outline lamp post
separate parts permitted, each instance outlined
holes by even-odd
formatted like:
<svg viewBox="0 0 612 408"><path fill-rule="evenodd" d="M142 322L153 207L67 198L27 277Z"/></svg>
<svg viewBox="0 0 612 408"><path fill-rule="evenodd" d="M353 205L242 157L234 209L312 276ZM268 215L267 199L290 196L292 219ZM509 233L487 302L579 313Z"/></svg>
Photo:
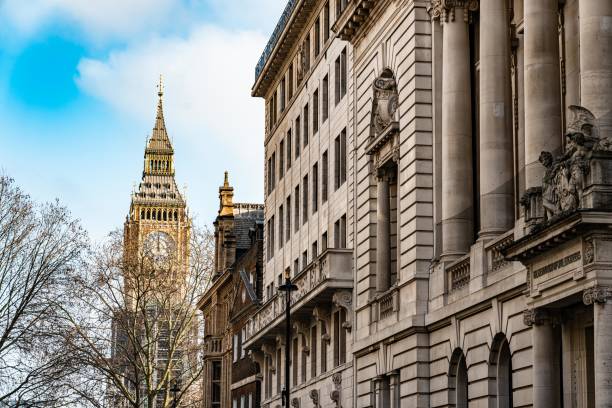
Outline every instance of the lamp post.
<svg viewBox="0 0 612 408"><path fill-rule="evenodd" d="M180 389L178 386L178 381L174 379L174 383L171 389L170 390L173 395L173 408L177 408L178 407L177 402L177 393L181 392L180 391Z"/></svg>
<svg viewBox="0 0 612 408"><path fill-rule="evenodd" d="M287 408L290 406L290 375L291 329L291 291L297 290L297 286L291 283L290 268L287 268L284 273L285 283L278 288L281 291L285 292L285 300L286 304L285 309L286 319L285 342L285 388L283 391L283 406Z"/></svg>

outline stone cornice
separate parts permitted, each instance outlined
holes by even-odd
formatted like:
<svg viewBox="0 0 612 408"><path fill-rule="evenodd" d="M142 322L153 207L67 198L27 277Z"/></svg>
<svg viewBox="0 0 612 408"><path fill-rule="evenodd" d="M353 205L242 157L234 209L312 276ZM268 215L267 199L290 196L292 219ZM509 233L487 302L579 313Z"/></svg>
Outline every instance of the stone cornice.
<svg viewBox="0 0 612 408"><path fill-rule="evenodd" d="M337 33L337 37L343 40L352 41L360 29L366 22L369 19L371 10L376 6L377 1L371 0L351 0L332 26L332 30Z"/></svg>

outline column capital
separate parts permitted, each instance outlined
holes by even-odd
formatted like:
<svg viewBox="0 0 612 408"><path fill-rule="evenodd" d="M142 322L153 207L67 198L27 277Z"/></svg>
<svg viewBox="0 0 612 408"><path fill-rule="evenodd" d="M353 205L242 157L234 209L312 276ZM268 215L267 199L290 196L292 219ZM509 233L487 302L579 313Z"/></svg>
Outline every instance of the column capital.
<svg viewBox="0 0 612 408"><path fill-rule="evenodd" d="M538 308L534 309L528 309L524 311L523 317L525 325L530 327L536 325L536 326L548 324L557 324L561 322L561 317L552 313L549 310Z"/></svg>
<svg viewBox="0 0 612 408"><path fill-rule="evenodd" d="M610 287L598 285L584 290L583 293L583 301L585 305L589 305L597 303L600 304L606 303L608 300L612 299L612 291Z"/></svg>
<svg viewBox="0 0 612 408"><path fill-rule="evenodd" d="M456 9L463 9L463 18L465 22L470 22L470 13L476 11L479 6L479 0L430 0L428 7L428 11L432 19L444 22L455 21L456 13Z"/></svg>

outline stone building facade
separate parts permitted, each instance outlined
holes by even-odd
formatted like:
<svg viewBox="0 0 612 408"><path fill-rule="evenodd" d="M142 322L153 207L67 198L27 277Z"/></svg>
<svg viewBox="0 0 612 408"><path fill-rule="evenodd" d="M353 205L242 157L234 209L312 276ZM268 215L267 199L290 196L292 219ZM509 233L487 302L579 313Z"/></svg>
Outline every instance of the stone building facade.
<svg viewBox="0 0 612 408"><path fill-rule="evenodd" d="M241 347L241 338L245 319L244 315L258 300L257 296L258 284L261 280L261 254L263 227L263 205L257 204L233 203L233 189L230 185L226 171L223 185L219 189L219 212L214 224L215 243L214 272L211 285L198 301L198 307L202 312L204 320L204 336L203 407L210 408L232 407L237 408L255 408L259 406L256 377L259 367L246 356ZM242 293L247 291L250 299L242 298Z"/></svg>
<svg viewBox="0 0 612 408"><path fill-rule="evenodd" d="M299 406L412 407L603 407L612 405L611 325L610 282L612 278L607 227L612 220L610 157L612 114L612 2L605 0L366 0L309 1L291 1L257 68L253 95L266 98L266 250L264 286L273 287L284 270L290 267L298 290L293 297L299 353L293 353L293 372L300 373L322 331L310 332L303 327L333 327L332 340L337 323L320 309L347 314L338 333L345 333L347 358L336 376L307 376L291 389ZM282 373L282 304L274 288L249 323L247 346L263 366L264 405L280 406L278 372ZM295 195L302 199L305 184L310 207L335 181L333 173L322 172L323 153L337 154L331 140L341 134L340 157L345 157L346 183L325 206L319 200L317 217L295 222ZM312 250L340 215L346 213L346 250L327 244L319 258L299 256ZM308 111L311 139L306 156L286 155L287 142L295 148L296 127ZM325 23L326 9L333 34L319 45L317 30ZM344 67L348 77L345 83L335 75ZM322 92L327 77L334 85L327 94Z"/></svg>

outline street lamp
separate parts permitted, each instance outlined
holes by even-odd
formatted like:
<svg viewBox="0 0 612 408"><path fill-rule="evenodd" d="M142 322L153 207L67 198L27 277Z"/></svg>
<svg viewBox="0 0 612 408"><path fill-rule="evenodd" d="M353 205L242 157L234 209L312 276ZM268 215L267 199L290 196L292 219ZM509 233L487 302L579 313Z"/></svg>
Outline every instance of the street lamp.
<svg viewBox="0 0 612 408"><path fill-rule="evenodd" d="M173 383L174 383L171 389L170 390L173 395L173 408L177 408L178 407L177 402L177 395L180 391L180 389L178 385L178 381L175 379Z"/></svg>
<svg viewBox="0 0 612 408"><path fill-rule="evenodd" d="M279 286L279 291L285 292L285 296L286 308L285 312L286 316L285 347L285 388L282 393L283 397L283 406L287 408L290 406L290 372L291 324L291 318L290 314L291 304L291 291L297 290L297 286L291 283L290 268L287 268L284 273L285 281L284 285Z"/></svg>

